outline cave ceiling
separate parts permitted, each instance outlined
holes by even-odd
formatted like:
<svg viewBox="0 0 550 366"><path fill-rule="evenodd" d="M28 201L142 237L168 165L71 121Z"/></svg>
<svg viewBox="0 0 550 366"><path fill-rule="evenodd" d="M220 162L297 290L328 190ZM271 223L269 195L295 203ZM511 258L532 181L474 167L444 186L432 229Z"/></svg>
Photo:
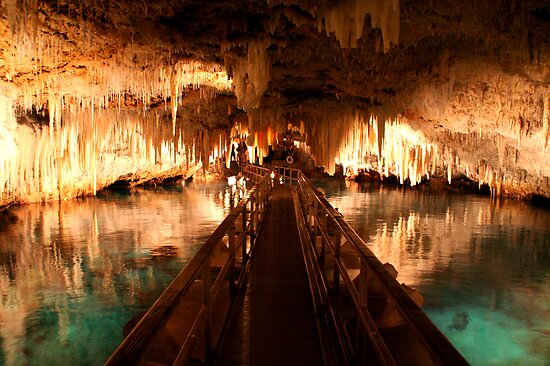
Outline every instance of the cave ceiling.
<svg viewBox="0 0 550 366"><path fill-rule="evenodd" d="M356 14L364 19L363 32L357 38L355 47L342 48L338 39L317 28L322 9L334 6L338 1L97 1L4 1L3 18L4 52L12 49L6 44L11 32L22 33L21 27L32 37L37 33L50 38L49 46L57 44L62 49L55 59L40 65L42 73L65 72L77 75L93 65L100 63L110 64L114 59L118 65L139 68L152 67L159 63L174 64L180 60L198 60L223 65L230 58L246 58L249 42L264 40L271 65L268 87L265 91L266 102L287 107L296 107L305 102L334 101L350 97L368 105L378 105L415 85L439 81L445 72L442 68L460 62L481 61L501 67L505 74L525 74L524 65L546 64L550 26L549 3L545 1L392 1L398 4L398 42L384 51L381 28L372 28L370 14ZM22 83L36 78L36 66L29 63L26 71L23 65L2 65L1 79ZM14 3L16 18L9 29L9 3ZM548 82L547 72L540 71L538 75L529 75L541 82ZM391 100L388 104L400 104Z"/></svg>
<svg viewBox="0 0 550 366"><path fill-rule="evenodd" d="M544 0L518 1L347 0L303 1L271 0L217 1L180 0L172 1L118 1L96 0L74 1L4 0L1 7L0 42L0 87L5 95L9 95L20 120L42 111L52 114L52 95L63 96L63 103L72 98L96 97L109 99L103 106L153 109L163 107L174 115L183 113L189 121L215 128L226 127L255 113L260 119L275 115L305 121L334 117L333 126L338 126L338 115L358 113L376 113L381 119L402 116L413 130L420 131L432 143L440 145L440 155L455 149L453 160L456 167L469 156L473 164L462 164L463 173L475 169L480 177L479 166L485 164L493 174L531 182L525 190L549 196L549 129L550 3ZM176 66L192 65L177 75L203 71L210 75L184 82L182 90L149 82L147 74L156 69L169 78ZM176 98L181 108L170 107ZM255 129L263 123L255 121Z"/></svg>

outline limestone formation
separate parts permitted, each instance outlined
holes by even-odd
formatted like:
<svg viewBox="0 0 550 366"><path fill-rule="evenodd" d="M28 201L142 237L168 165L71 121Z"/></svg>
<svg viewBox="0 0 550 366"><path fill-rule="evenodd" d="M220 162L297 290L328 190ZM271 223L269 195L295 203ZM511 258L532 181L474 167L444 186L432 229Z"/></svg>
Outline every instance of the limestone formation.
<svg viewBox="0 0 550 366"><path fill-rule="evenodd" d="M249 135L249 149L257 149L261 158L289 122L299 127L316 162L332 174L340 163L344 172L377 171L383 176L396 175L401 182L413 185L437 175L449 180L462 175L489 186L494 195L550 197L550 4L544 0L517 1L499 0L434 1L430 0L274 0L212 1L2 0L0 10L0 204L58 199L93 193L122 177L152 176L176 169L183 175L191 167L227 161L234 133Z"/></svg>

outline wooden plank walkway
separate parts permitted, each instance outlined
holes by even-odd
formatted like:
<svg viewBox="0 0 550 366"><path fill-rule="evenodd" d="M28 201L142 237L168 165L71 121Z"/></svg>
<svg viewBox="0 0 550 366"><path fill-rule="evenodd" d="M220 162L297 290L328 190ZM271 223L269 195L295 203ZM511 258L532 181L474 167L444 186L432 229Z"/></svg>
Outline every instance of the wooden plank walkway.
<svg viewBox="0 0 550 366"><path fill-rule="evenodd" d="M299 240L291 190L286 187L279 186L274 189L273 197L259 232L257 245L251 265L248 282L241 298L236 303L223 346L216 365L319 365L323 364L308 281Z"/></svg>

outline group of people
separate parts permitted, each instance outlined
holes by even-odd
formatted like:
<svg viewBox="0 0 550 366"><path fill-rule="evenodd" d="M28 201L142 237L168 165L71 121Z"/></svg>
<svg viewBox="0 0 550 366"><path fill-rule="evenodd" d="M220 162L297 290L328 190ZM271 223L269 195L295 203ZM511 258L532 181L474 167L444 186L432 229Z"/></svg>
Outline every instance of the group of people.
<svg viewBox="0 0 550 366"><path fill-rule="evenodd" d="M248 147L246 143L246 138L242 136L240 137L240 141L238 144L236 150L235 148L235 144L232 144L230 158L232 161L236 161L240 164L243 163L248 162Z"/></svg>
<svg viewBox="0 0 550 366"><path fill-rule="evenodd" d="M268 155L263 157L263 162L269 164L273 160L286 160L288 164L292 164L296 158L298 153L298 149L295 144L295 141L304 141L299 129L289 124L286 131L277 135L277 141L274 146L270 145L268 147L269 152ZM253 151L249 152L247 142L246 144L247 135L235 133L234 141L237 140L238 144L232 143L230 155L230 160L235 162L240 165L243 163L252 162L256 164L260 162L258 147L256 146Z"/></svg>

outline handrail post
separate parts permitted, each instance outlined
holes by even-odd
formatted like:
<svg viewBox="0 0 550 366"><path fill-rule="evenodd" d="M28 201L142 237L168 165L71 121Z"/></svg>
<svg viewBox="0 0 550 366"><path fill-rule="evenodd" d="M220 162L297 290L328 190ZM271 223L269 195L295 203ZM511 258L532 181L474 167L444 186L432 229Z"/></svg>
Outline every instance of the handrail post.
<svg viewBox="0 0 550 366"><path fill-rule="evenodd" d="M359 290L358 288L360 305L364 311L367 311L368 288L368 270L369 266L363 258L361 264L359 282Z"/></svg>
<svg viewBox="0 0 550 366"><path fill-rule="evenodd" d="M255 198L253 195L250 199L250 243L251 247L254 241L255 235L255 221L256 223L255 216Z"/></svg>
<svg viewBox="0 0 550 366"><path fill-rule="evenodd" d="M254 210L255 214L255 223L256 227L254 231L254 240L256 236L257 231L258 232L260 224L260 206L261 200L259 196L258 199L259 200L254 200L254 204L255 208Z"/></svg>
<svg viewBox="0 0 550 366"><path fill-rule="evenodd" d="M263 183L262 189L264 193L263 198L263 203L262 214L264 214L266 210L268 199L269 201L269 197L270 191L269 193L270 180L265 180Z"/></svg>
<svg viewBox="0 0 550 366"><path fill-rule="evenodd" d="M359 287L358 285L359 302L360 312L368 313L367 305L368 293L368 265L364 259L361 259L361 266L359 276ZM356 344L355 348L356 352L356 356L358 360L364 359L365 355L365 350L363 345L365 340L365 332L366 330L362 328L358 321L356 331Z"/></svg>
<svg viewBox="0 0 550 366"><path fill-rule="evenodd" d="M257 195L258 198L256 202L257 208L257 216L259 221L259 217L260 218L263 211L262 210L262 206L264 199L263 200L264 193L262 189L262 187L259 188Z"/></svg>
<svg viewBox="0 0 550 366"><path fill-rule="evenodd" d="M292 187L293 182L292 177L292 168L289 168L288 176L289 178L289 183Z"/></svg>
<svg viewBox="0 0 550 366"><path fill-rule="evenodd" d="M323 270L325 270L326 249L326 245L330 245L330 244L322 235L320 240L321 244L320 253L317 252L318 257L317 258L320 264L322 264ZM325 217L325 232L328 232L328 222L327 224L328 217ZM322 234L323 230L319 225L319 230Z"/></svg>
<svg viewBox="0 0 550 366"><path fill-rule="evenodd" d="M319 224L317 218L317 201L314 196L313 201L313 214L311 218L313 219L313 228L312 226L313 234L313 241L315 244L316 247L317 245L317 225Z"/></svg>
<svg viewBox="0 0 550 366"><path fill-rule="evenodd" d="M307 226L307 229L310 234L312 233L311 226L311 220L312 214L311 216L312 207L312 203L310 199L310 194L309 190L304 190L304 196L306 213L305 217Z"/></svg>
<svg viewBox="0 0 550 366"><path fill-rule="evenodd" d="M211 303L212 300L211 295L211 259L212 258L208 257L202 272L203 288L203 306L205 307L204 326L205 357L206 363L210 365L213 357L212 340L212 319L211 310L212 312Z"/></svg>
<svg viewBox="0 0 550 366"><path fill-rule="evenodd" d="M338 263L339 263L341 256L341 234L339 230L335 230L334 245L334 254L333 287L333 292L336 297L339 293L340 279L340 275Z"/></svg>
<svg viewBox="0 0 550 366"><path fill-rule="evenodd" d="M234 294L235 286L235 257L236 253L235 230L235 225L233 221L232 227L231 225L227 232L228 238L228 242L230 259L228 279L229 283L229 288L230 294Z"/></svg>
<svg viewBox="0 0 550 366"><path fill-rule="evenodd" d="M316 197L313 194L313 203L312 218L312 222L313 228L312 226L313 236L314 241L316 244L317 236L317 225L321 222L317 223L318 220L316 220L318 213L318 205Z"/></svg>
<svg viewBox="0 0 550 366"><path fill-rule="evenodd" d="M245 266L248 260L247 243L247 238L248 236L246 231L247 229L247 210L246 205L247 204L243 205L242 214L242 232L244 236L244 240L242 248L242 255L243 267Z"/></svg>

